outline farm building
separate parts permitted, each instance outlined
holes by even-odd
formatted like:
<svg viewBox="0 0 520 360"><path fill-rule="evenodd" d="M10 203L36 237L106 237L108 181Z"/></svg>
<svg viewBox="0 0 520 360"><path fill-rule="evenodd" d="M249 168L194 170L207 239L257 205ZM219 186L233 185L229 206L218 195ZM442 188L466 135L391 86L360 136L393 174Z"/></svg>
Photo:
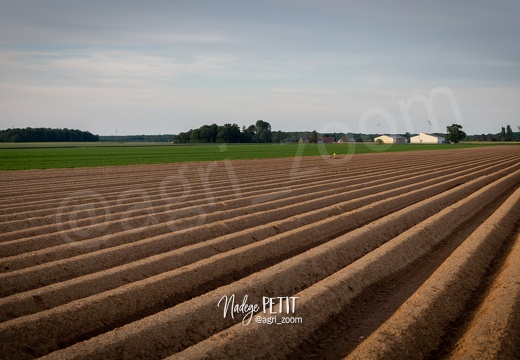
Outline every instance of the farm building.
<svg viewBox="0 0 520 360"><path fill-rule="evenodd" d="M411 143L430 144L441 144L445 142L445 137L430 134L422 133L422 131L419 135L411 137L410 140Z"/></svg>
<svg viewBox="0 0 520 360"><path fill-rule="evenodd" d="M352 135L348 134L345 134L341 136L341 137L338 141L338 143L350 143L355 142L354 137Z"/></svg>
<svg viewBox="0 0 520 360"><path fill-rule="evenodd" d="M382 143L387 144L405 144L407 140L406 139L406 138L401 136L395 135L383 135L376 137L373 142L379 142L380 139Z"/></svg>

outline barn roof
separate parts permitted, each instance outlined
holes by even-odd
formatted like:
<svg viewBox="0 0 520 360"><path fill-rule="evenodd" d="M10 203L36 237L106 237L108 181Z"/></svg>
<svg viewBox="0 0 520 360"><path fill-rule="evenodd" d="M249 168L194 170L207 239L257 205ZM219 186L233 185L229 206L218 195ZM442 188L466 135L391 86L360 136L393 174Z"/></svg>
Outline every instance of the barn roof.
<svg viewBox="0 0 520 360"><path fill-rule="evenodd" d="M439 138L445 138L445 136L433 134L430 134L421 132L420 134L425 135L426 135ZM415 135L418 136L420 135Z"/></svg>
<svg viewBox="0 0 520 360"><path fill-rule="evenodd" d="M397 135L381 135L377 137L380 137L385 136L396 139L404 139L405 137Z"/></svg>

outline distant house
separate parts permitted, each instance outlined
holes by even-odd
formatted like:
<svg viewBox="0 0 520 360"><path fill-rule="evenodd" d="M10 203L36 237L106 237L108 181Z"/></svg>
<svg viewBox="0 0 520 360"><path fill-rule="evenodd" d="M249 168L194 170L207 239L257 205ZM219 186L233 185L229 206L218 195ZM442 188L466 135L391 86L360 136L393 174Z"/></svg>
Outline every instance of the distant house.
<svg viewBox="0 0 520 360"><path fill-rule="evenodd" d="M338 140L338 143L350 143L355 142L354 138L350 135L343 134L345 135L340 136L342 137Z"/></svg>
<svg viewBox="0 0 520 360"><path fill-rule="evenodd" d="M408 140L404 137L396 135L383 135L376 137L373 142L377 142L381 141L384 144L405 144Z"/></svg>
<svg viewBox="0 0 520 360"><path fill-rule="evenodd" d="M441 144L445 142L445 137L436 135L423 133L421 132L419 135L411 137L410 140L411 143L420 144Z"/></svg>

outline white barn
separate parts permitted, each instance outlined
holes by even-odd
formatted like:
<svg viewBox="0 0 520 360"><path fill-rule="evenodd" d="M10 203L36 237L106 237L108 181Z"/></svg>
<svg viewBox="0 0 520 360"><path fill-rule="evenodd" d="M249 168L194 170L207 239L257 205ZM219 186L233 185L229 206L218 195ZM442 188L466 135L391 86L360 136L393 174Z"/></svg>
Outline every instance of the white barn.
<svg viewBox="0 0 520 360"><path fill-rule="evenodd" d="M430 134L422 133L422 131L419 135L411 137L410 140L411 143L422 144L441 144L445 142L445 137Z"/></svg>
<svg viewBox="0 0 520 360"><path fill-rule="evenodd" d="M380 139L383 144L405 144L407 140L405 137L394 135L383 135L376 137L373 142L379 142Z"/></svg>

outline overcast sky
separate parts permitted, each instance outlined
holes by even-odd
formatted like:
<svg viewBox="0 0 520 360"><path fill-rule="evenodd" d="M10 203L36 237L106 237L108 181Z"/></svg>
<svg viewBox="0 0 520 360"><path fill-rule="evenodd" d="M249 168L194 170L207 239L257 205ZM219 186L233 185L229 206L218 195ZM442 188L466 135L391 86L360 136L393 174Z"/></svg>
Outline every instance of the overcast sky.
<svg viewBox="0 0 520 360"><path fill-rule="evenodd" d="M445 131L447 125L458 122L468 134L495 133L508 124L516 131L520 121L520 2L516 0L481 1L477 0L443 1L237 0L153 0L149 1L119 0L0 0L0 129L11 127L58 127L76 128L103 135L179 133L206 124L235 123L248 126L260 119L269 122L275 131L305 130L380 133Z"/></svg>

